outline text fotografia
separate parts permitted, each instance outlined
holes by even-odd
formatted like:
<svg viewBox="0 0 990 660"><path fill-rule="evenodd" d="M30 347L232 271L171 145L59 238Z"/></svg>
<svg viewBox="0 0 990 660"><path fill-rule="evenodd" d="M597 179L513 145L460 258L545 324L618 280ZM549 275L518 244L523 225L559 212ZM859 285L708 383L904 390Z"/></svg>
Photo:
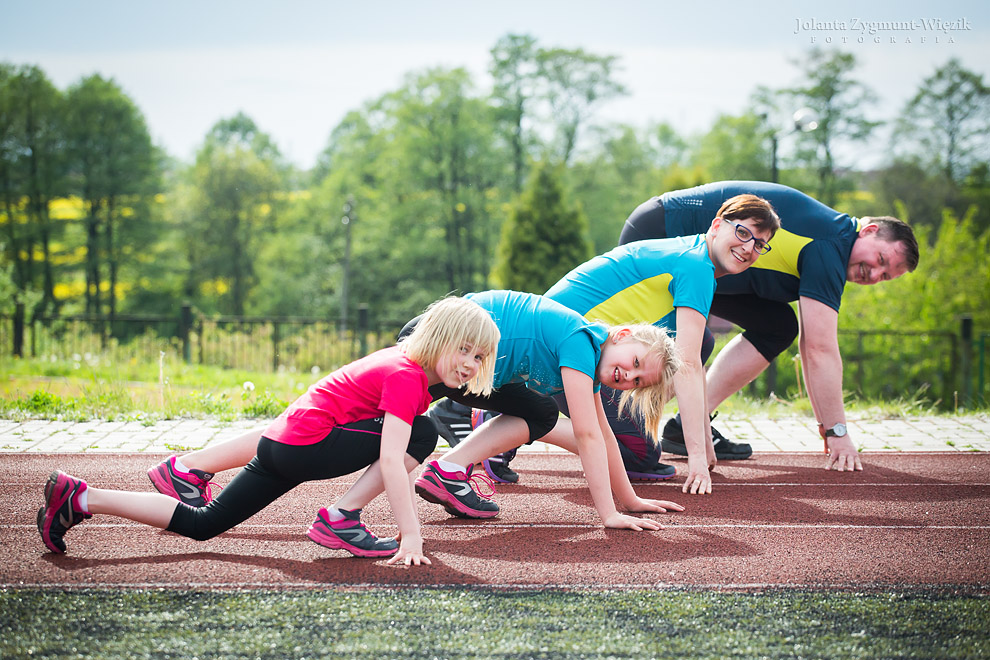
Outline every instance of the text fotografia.
<svg viewBox="0 0 990 660"><path fill-rule="evenodd" d="M924 44L955 43L954 36L957 32L972 31L972 26L969 18L957 18L951 19L929 18L893 21L871 20L856 18L845 20L825 20L796 18L793 34L810 33L811 43L841 44L858 43L917 43Z"/></svg>

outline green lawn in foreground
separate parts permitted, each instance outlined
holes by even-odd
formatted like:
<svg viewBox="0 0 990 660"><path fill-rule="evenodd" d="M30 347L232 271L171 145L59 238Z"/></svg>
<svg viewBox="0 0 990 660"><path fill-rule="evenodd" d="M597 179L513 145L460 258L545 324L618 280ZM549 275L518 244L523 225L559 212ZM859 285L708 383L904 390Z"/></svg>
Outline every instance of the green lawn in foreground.
<svg viewBox="0 0 990 660"><path fill-rule="evenodd" d="M680 658L990 658L990 598L984 596L920 592L872 593L781 591L754 594L674 590L652 591L516 591L446 588L440 589L206 592L202 591L120 591L0 590L0 657L299 658L305 657L424 658L504 657L523 658L675 657Z"/></svg>

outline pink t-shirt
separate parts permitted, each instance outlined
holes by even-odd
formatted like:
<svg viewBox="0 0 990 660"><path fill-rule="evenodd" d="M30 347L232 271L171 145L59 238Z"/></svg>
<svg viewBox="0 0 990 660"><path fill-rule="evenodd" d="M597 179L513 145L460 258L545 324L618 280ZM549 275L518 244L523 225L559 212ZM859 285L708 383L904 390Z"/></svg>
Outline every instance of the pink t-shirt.
<svg viewBox="0 0 990 660"><path fill-rule="evenodd" d="M269 439L289 445L312 445L324 439L334 427L351 422L377 418L388 412L411 425L415 416L423 414L431 403L427 376L422 367L404 355L397 345L378 351L336 370L313 385L284 411L262 434Z"/></svg>

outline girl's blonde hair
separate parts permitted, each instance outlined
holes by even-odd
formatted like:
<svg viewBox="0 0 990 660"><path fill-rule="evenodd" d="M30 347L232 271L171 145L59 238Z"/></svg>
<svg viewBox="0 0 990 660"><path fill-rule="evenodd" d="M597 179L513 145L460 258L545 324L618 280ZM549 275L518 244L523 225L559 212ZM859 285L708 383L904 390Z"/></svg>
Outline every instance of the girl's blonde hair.
<svg viewBox="0 0 990 660"><path fill-rule="evenodd" d="M644 430L652 442L656 445L665 404L673 397L673 376L682 364L682 359L673 339L666 330L650 324L634 324L609 327L610 340L617 332L626 329L630 331L625 341L636 340L646 346L648 354L656 356L661 366L656 384L623 391L620 397L619 406L620 415L628 409L632 416L641 416L645 421L647 426Z"/></svg>
<svg viewBox="0 0 990 660"><path fill-rule="evenodd" d="M402 349L409 358L422 366L434 369L444 354L469 344L474 352L484 354L484 359L475 377L466 384L468 393L486 396L493 390L493 380L500 332L489 313L472 301L459 297L449 297L437 301L430 305L420 319L412 333L400 342Z"/></svg>

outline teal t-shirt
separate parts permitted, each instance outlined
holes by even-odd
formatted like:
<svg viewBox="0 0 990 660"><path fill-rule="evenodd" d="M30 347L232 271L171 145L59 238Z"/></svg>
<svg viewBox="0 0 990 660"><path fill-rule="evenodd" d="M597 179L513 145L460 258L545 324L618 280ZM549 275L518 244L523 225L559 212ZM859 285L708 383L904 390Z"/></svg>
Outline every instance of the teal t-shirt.
<svg viewBox="0 0 990 660"><path fill-rule="evenodd" d="M595 392L601 387L595 376L602 346L607 338L607 328L600 324L589 322L579 314L548 298L533 294L501 290L470 293L465 297L478 304L490 313L501 333L498 349L494 382L496 388L509 383L521 382L540 394L551 395L564 391L560 369L567 366L589 376L595 383Z"/></svg>
<svg viewBox="0 0 990 660"><path fill-rule="evenodd" d="M688 307L708 316L716 286L715 269L703 235L639 241L620 246L575 268L546 292L545 297L553 299L589 319L612 325L635 323L648 323L676 331L676 307Z"/></svg>

